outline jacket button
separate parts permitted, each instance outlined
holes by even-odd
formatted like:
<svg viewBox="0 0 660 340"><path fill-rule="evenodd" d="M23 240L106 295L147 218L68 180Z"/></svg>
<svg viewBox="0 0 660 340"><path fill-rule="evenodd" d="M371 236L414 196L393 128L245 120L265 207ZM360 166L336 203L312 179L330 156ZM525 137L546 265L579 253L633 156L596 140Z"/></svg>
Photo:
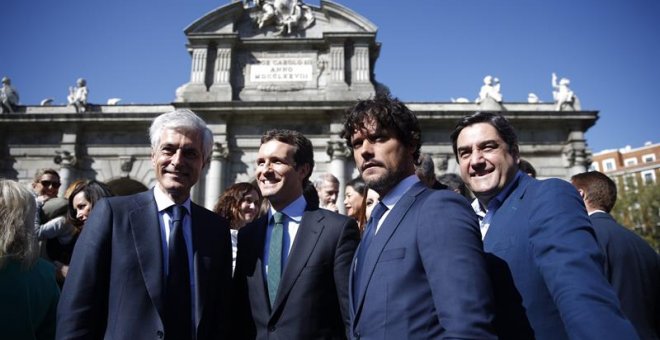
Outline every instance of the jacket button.
<svg viewBox="0 0 660 340"><path fill-rule="evenodd" d="M164 335L163 331L158 330L156 334L159 339L162 339Z"/></svg>

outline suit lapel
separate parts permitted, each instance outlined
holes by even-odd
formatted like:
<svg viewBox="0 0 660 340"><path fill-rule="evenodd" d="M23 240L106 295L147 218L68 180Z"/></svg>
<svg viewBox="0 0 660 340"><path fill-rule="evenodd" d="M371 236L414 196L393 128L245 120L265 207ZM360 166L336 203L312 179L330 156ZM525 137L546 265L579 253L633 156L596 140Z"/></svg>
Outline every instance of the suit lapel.
<svg viewBox="0 0 660 340"><path fill-rule="evenodd" d="M492 242L497 242L501 239L509 239L508 234L515 232L511 226L516 224L509 221L509 220L518 214L514 213L518 210L522 200L530 184L534 182L535 180L528 176L521 176L516 186L502 204L493 217L485 237L483 241L485 250L489 249Z"/></svg>
<svg viewBox="0 0 660 340"><path fill-rule="evenodd" d="M195 274L195 296L194 294L196 312L195 315L195 326L197 330L203 314L205 297L208 292L208 281L211 262L211 258L207 255L207 242L204 238L204 234L203 230L206 226L206 221L201 221L200 207L191 202L191 228L193 252L193 263Z"/></svg>
<svg viewBox="0 0 660 340"><path fill-rule="evenodd" d="M148 293L162 318L163 306L163 279L164 275L163 264L163 260L160 225L156 203L153 194L151 190L135 196L136 203L135 208L129 212L129 222L134 241L140 269L144 279Z"/></svg>
<svg viewBox="0 0 660 340"><path fill-rule="evenodd" d="M264 270L264 250L265 240L268 223L268 215L266 214L250 224L254 230L250 230L250 236L243 239L250 242L249 246L251 250L250 255L248 259L250 263L249 267L254 266L254 273L252 280L256 280L255 284L250 286L249 289L257 290L254 293L250 292L250 296L256 295L258 300L263 302L263 310L270 310L270 305L267 286L267 279ZM240 247L248 247L248 245L241 244ZM248 226L243 228L248 228Z"/></svg>
<svg viewBox="0 0 660 340"><path fill-rule="evenodd" d="M364 301L366 288L369 284L379 258L385 246L388 242L392 235L397 229L412 205L415 201L417 195L425 189L424 185L418 182L407 191L396 204L392 210L383 221L366 254L363 274L365 278L361 280L361 287L352 287L359 290L359 295L358 308L355 315L355 319L358 320ZM353 295L349 293L349 296Z"/></svg>
<svg viewBox="0 0 660 340"><path fill-rule="evenodd" d="M322 222L324 216L316 210L312 211L305 211L301 220L300 225L288 257L288 261L285 266L271 314L278 309L300 275L318 241L324 226Z"/></svg>

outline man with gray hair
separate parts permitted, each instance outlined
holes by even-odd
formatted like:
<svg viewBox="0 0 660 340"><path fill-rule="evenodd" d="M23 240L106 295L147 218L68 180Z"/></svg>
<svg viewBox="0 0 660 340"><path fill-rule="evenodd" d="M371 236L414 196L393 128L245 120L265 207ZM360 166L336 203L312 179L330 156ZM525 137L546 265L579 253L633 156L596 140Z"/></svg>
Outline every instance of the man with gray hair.
<svg viewBox="0 0 660 340"><path fill-rule="evenodd" d="M437 181L435 174L435 166L433 160L429 154L421 154L419 158L419 164L415 166L417 176L419 177L420 181L430 188L438 190L445 189L447 188L447 186Z"/></svg>
<svg viewBox="0 0 660 340"><path fill-rule="evenodd" d="M190 192L210 158L214 138L203 120L189 110L177 110L157 116L149 130L152 150L151 158L155 173L156 185L152 190L130 196L107 198L96 203L77 242L58 308L57 338L132 339L164 338L169 339L204 339L227 338L232 262L230 235L227 221L191 201Z"/></svg>
<svg viewBox="0 0 660 340"><path fill-rule="evenodd" d="M318 177L314 183L316 189L319 197L320 204L320 208L336 212L338 212L338 208L336 204L338 198L339 190L339 180L335 176L330 173L324 173Z"/></svg>

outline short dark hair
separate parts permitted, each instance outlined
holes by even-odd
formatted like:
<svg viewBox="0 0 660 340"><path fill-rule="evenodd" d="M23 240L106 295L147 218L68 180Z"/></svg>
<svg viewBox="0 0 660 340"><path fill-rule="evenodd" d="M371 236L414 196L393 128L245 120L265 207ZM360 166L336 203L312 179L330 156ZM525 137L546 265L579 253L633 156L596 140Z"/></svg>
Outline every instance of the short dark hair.
<svg viewBox="0 0 660 340"><path fill-rule="evenodd" d="M368 189L368 188L364 180L360 177L356 177L347 182L345 186L347 187L351 187L362 196L366 196Z"/></svg>
<svg viewBox="0 0 660 340"><path fill-rule="evenodd" d="M350 148L352 145L351 137L355 131L365 129L365 119L369 118L373 118L379 129L386 129L394 133L397 139L407 146L415 146L413 158L416 165L419 161L421 142L421 130L417 118L402 102L386 93L379 93L373 98L359 101L345 112L345 117L344 128L340 136L345 139Z"/></svg>
<svg viewBox="0 0 660 340"><path fill-rule="evenodd" d="M612 210L616 202L617 196L617 190L616 185L613 180L603 173L596 171L591 171L578 174L571 177L571 181L575 187L584 191L585 199L592 207L602 210L608 213Z"/></svg>
<svg viewBox="0 0 660 340"><path fill-rule="evenodd" d="M261 145L273 140L294 146L294 168L298 169L300 165L309 164L309 172L303 180L303 184L308 181L313 171L314 166L313 149L311 141L301 133L295 130L281 129L273 129L264 133L261 138Z"/></svg>
<svg viewBox="0 0 660 340"><path fill-rule="evenodd" d="M536 170L532 164L528 161L521 158L520 160L519 158L519 168L520 170L534 178L536 178L537 174Z"/></svg>
<svg viewBox="0 0 660 340"><path fill-rule="evenodd" d="M518 139L513 127L505 117L499 114L488 112L476 112L474 114L461 118L451 134L452 148L457 161L458 161L457 146L457 139L463 129L469 126L479 123L487 123L494 127L498 133L499 136L507 143L510 154L516 156L519 154Z"/></svg>

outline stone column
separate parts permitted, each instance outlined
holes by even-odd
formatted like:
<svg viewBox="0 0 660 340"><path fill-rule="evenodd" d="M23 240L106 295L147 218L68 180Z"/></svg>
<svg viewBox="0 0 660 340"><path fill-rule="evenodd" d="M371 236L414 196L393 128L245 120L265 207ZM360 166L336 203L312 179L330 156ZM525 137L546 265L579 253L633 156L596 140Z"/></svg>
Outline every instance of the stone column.
<svg viewBox="0 0 660 340"><path fill-rule="evenodd" d="M360 44L356 43L354 49L354 54L352 58L353 69L352 72L352 84L370 83L370 73L369 52L369 48L368 44Z"/></svg>
<svg viewBox="0 0 660 340"><path fill-rule="evenodd" d="M191 76L190 83L195 84L204 84L206 71L207 56L207 52L206 46L193 48L192 55Z"/></svg>
<svg viewBox="0 0 660 340"><path fill-rule="evenodd" d="M586 141L584 137L584 132L580 131L570 131L567 142L564 147L562 157L564 161L564 166L569 169L567 179L574 175L587 171L589 164L589 153L586 147Z"/></svg>
<svg viewBox="0 0 660 340"><path fill-rule="evenodd" d="M225 181L224 170L229 153L222 143L216 142L214 145L208 172L206 176L204 206L208 209L212 209L217 199L224 191L224 185Z"/></svg>
<svg viewBox="0 0 660 340"><path fill-rule="evenodd" d="M326 151L331 160L330 165L330 171L339 181L339 191L337 201L337 205L338 209L341 214L345 213L344 201L345 187L347 181L346 176L346 164L347 158L351 156L351 149L347 147L343 141L328 141Z"/></svg>
<svg viewBox="0 0 660 340"><path fill-rule="evenodd" d="M202 100L208 96L207 90L205 82L206 76L207 52L207 45L200 44L192 47L189 50L191 54L191 72L190 81L176 89L176 102L192 102Z"/></svg>
<svg viewBox="0 0 660 340"><path fill-rule="evenodd" d="M72 169L75 165L76 159L74 155L68 151L57 151L53 161L60 166L59 172L61 185L57 195L61 197L65 194L64 193L73 180L72 175Z"/></svg>
<svg viewBox="0 0 660 340"><path fill-rule="evenodd" d="M343 43L341 44L335 44L331 45L330 50L330 84L336 84L341 83L345 84L345 62L344 57L345 49Z"/></svg>
<svg viewBox="0 0 660 340"><path fill-rule="evenodd" d="M213 84L210 89L210 91L217 101L231 101L232 97L232 90L230 82L230 75L232 59L232 50L231 45L227 44L218 45L215 63Z"/></svg>

